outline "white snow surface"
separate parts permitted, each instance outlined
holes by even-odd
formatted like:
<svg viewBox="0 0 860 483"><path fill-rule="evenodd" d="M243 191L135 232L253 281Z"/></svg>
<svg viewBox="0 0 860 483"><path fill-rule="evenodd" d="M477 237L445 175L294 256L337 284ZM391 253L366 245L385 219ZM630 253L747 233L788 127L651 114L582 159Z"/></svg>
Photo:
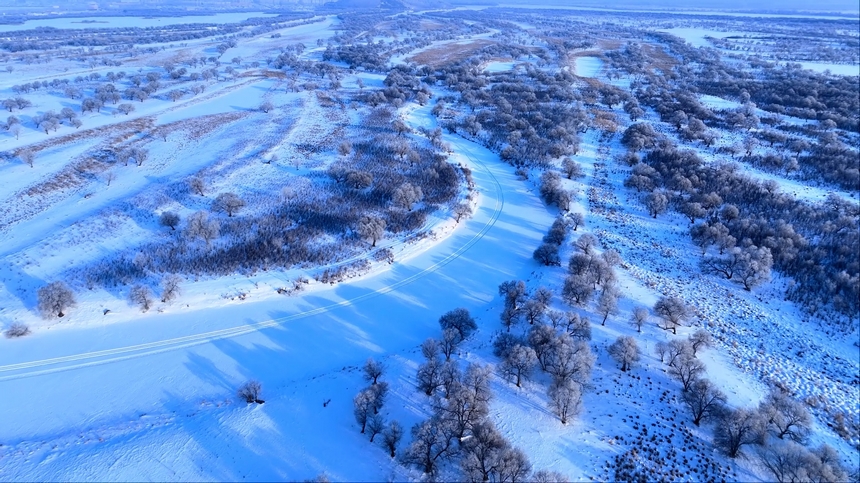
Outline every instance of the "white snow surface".
<svg viewBox="0 0 860 483"><path fill-rule="evenodd" d="M574 69L576 74L581 77L596 77L601 73L603 66L603 62L599 57L583 56L575 59Z"/></svg>

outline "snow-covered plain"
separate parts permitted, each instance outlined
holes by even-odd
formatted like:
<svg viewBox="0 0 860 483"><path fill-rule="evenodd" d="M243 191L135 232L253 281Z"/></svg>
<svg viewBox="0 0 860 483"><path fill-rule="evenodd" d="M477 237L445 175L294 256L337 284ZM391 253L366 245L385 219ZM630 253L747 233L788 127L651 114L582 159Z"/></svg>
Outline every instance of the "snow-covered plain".
<svg viewBox="0 0 860 483"><path fill-rule="evenodd" d="M393 238L380 242L395 249L395 263L377 266L368 275L333 286L312 282L304 293L288 297L274 291L303 272L271 272L187 281L180 300L143 315L119 294L99 290L81 295L78 306L65 317L47 324L35 318L33 289L63 268L146 239L153 228L114 210L123 200L143 210L156 205L162 194L143 191L148 186L204 170L227 172L212 189L237 187L260 196L278 188L285 172L307 177L333 153L304 158L299 143L328 143L342 134L332 127L356 122L356 115L322 106L315 92L290 92L282 79L247 75L216 83L200 94L177 100L149 99L130 115L87 114L83 129L115 130L117 135L140 136L140 127L178 126L164 139L146 139L153 158L141 167L123 168L109 187L101 177L44 201L15 201L37 179L49 179L96 144L89 136L63 141L41 152L33 168L17 162L1 164L5 221L15 228L1 231L0 318L30 322L35 332L21 339L0 339L0 394L0 432L0 480L303 480L324 473L334 481L420 480L421 475L398 464L360 433L352 416L352 398L363 385L359 368L370 355L385 362L391 393L382 414L407 428L429 416L429 400L415 389L415 371L422 358L418 346L425 338L439 335L438 317L447 310L464 306L478 319L479 331L455 355L459 361L496 364L489 341L500 329L498 283L517 278L559 292L566 273L562 267L540 267L530 256L558 212L539 200L534 179L524 182L496 154L471 141L445 133L453 152L450 161L471 168L477 190L474 216L457 223L443 213L427 222L435 235L416 244ZM518 388L495 373L490 417L513 444L525 450L535 468L556 469L575 480L611 480L605 463L626 451L641 426L650 425L657 434L684 436L670 441L695 468L695 458L712 458L724 466L726 480L753 481L769 478L753 460L730 462L710 449L710 429L693 427L678 401L679 387L654 354L654 344L674 337L650 324L640 335L626 323L634 306L651 306L662 295L680 295L696 308L696 316L677 338L703 326L714 333L718 345L701 355L710 379L723 389L734 407L758 404L770 382L785 384L802 397L823 397L833 407L857 415L858 388L841 377L859 369L855 345L818 331L789 303L780 301L778 279L753 294L699 273L685 218L669 214L652 220L636 196L622 186L625 172L612 158L623 150L617 139L606 141L593 131L584 136L577 159L587 176L565 184L581 193L571 210L586 214L586 225L573 235L591 233L622 255L620 311L601 326L594 322L593 350L598 357L592 387L585 395L583 414L566 427L546 408L544 374ZM229 49L223 56L257 61L298 40L309 45L334 33L336 21L328 16L322 22L283 30L280 40L260 35ZM643 350L642 362L628 373L621 373L605 349L619 335L635 335ZM0 149L9 150L77 132L66 126L51 135L29 128L19 140L3 135ZM248 406L234 398L236 386L253 377L262 381L265 404ZM435 127L431 107L408 103L398 111L412 128ZM819 423L813 441L831 443L851 463L858 453ZM599 57L576 58L575 74L604 80ZM361 73L342 80L352 90L359 76L368 88L381 87L382 75ZM32 113L61 107L54 95L40 95ZM738 107L733 101L703 95L703 102L716 109ZM599 319L592 310L566 307L556 297L553 306ZM182 48L211 53L214 44L205 40ZM255 111L266 99L277 105L273 116ZM3 95L22 77L6 76ZM455 468L445 468L442 479L457 480ZM203 206L176 206L184 215ZM274 154L282 162L264 165ZM101 224L85 223L97 214Z"/></svg>
<svg viewBox="0 0 860 483"><path fill-rule="evenodd" d="M28 20L17 24L0 24L0 32L8 32L41 28L72 29L101 29L134 27L143 28L185 24L223 24L240 22L250 18L259 17L275 17L275 14L259 12L235 12L231 13L221 13L208 15L151 17L115 16L45 18Z"/></svg>

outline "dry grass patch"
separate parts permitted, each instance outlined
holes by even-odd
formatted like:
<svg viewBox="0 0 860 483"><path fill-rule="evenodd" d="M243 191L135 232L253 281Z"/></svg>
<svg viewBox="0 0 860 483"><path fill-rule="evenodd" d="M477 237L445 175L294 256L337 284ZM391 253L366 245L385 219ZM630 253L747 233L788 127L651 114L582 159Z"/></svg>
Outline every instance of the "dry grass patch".
<svg viewBox="0 0 860 483"><path fill-rule="evenodd" d="M494 43L493 41L483 40L478 40L463 44L451 43L423 51L410 58L409 60L424 65L435 67L462 60L468 57L478 50Z"/></svg>

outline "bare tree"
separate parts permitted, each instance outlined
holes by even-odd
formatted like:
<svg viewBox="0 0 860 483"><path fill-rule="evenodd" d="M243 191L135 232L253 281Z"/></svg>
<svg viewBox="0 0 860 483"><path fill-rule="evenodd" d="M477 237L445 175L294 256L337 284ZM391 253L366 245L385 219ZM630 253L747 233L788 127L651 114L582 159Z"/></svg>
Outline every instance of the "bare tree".
<svg viewBox="0 0 860 483"><path fill-rule="evenodd" d="M207 246L220 235L220 223L215 219L210 220L207 213L203 211L198 211L189 216L187 220L186 235L190 238L201 238L206 242Z"/></svg>
<svg viewBox="0 0 860 483"><path fill-rule="evenodd" d="M578 227L584 225L585 220L583 214L579 213L573 213L570 217L572 227L573 231L577 231Z"/></svg>
<svg viewBox="0 0 860 483"><path fill-rule="evenodd" d="M615 288L610 286L605 288L602 292L598 300L598 313L603 316L601 324L603 327L609 315L616 314L618 311L618 299L620 294Z"/></svg>
<svg viewBox="0 0 860 483"><path fill-rule="evenodd" d="M804 443L811 431L812 419L808 410L802 403L779 391L775 390L771 392L761 405L760 412L764 416L769 428L781 439L788 438L799 443Z"/></svg>
<svg viewBox="0 0 860 483"><path fill-rule="evenodd" d="M562 170L568 179L584 177L584 174L581 167L577 162L570 158L568 156L562 160Z"/></svg>
<svg viewBox="0 0 860 483"><path fill-rule="evenodd" d="M462 217L467 217L471 215L472 211L471 206L467 203L459 203L454 207L453 212L456 218L456 222L457 220L458 224Z"/></svg>
<svg viewBox="0 0 860 483"><path fill-rule="evenodd" d="M706 347L711 347L713 344L713 340L709 332L703 329L698 329L689 337L689 341L692 349L693 356L696 356L699 349Z"/></svg>
<svg viewBox="0 0 860 483"><path fill-rule="evenodd" d="M379 377L381 377L384 372L384 366L373 358L368 358L363 367L364 378L373 385L377 384Z"/></svg>
<svg viewBox="0 0 860 483"><path fill-rule="evenodd" d="M107 186L110 186L112 182L116 179L116 175L113 171L109 171L104 175L104 179L106 182Z"/></svg>
<svg viewBox="0 0 860 483"><path fill-rule="evenodd" d="M446 360L450 360L450 356L453 354L461 340L460 332L453 328L444 328L440 344L440 349Z"/></svg>
<svg viewBox="0 0 860 483"><path fill-rule="evenodd" d="M27 164L32 168L34 164L35 154L32 150L28 149L22 149L17 152L17 157ZM17 134L16 137L17 139Z"/></svg>
<svg viewBox="0 0 860 483"><path fill-rule="evenodd" d="M127 103L122 103L117 106L117 110L122 113L126 115L128 115L135 110L135 108L133 104Z"/></svg>
<svg viewBox="0 0 860 483"><path fill-rule="evenodd" d="M689 390L692 385L701 375L705 373L705 365L689 353L683 353L675 359L674 364L670 366L669 371L670 375L681 382L685 392Z"/></svg>
<svg viewBox="0 0 860 483"><path fill-rule="evenodd" d="M636 307L633 311L630 323L633 326L637 328L637 332L641 333L641 328L647 323L650 314L649 310L645 307Z"/></svg>
<svg viewBox="0 0 860 483"><path fill-rule="evenodd" d="M377 414L372 414L368 419L366 427L367 431L371 444L374 440L375 436L383 432L384 429L386 428L385 423L381 415Z"/></svg>
<svg viewBox="0 0 860 483"><path fill-rule="evenodd" d="M726 402L726 397L712 382L707 379L697 379L690 387L690 389L682 394L682 400L692 413L693 421L696 426L700 425L701 421L714 415L719 414Z"/></svg>
<svg viewBox="0 0 860 483"><path fill-rule="evenodd" d="M391 458L395 458L397 446L403 435L403 430L401 425L397 421L392 421L382 432L382 444L389 452Z"/></svg>
<svg viewBox="0 0 860 483"><path fill-rule="evenodd" d="M454 442L455 438L450 423L438 418L434 417L413 426L411 431L413 440L402 457L405 463L415 465L427 475L436 475L440 463L453 453L456 448Z"/></svg>
<svg viewBox="0 0 860 483"><path fill-rule="evenodd" d="M189 187L193 193L195 193L201 196L205 196L204 194L205 186L203 181L198 177L193 177L188 180Z"/></svg>
<svg viewBox="0 0 860 483"><path fill-rule="evenodd" d="M247 204L239 196L231 192L226 192L218 195L212 202L212 210L218 212L224 212L228 214L228 217L232 217L236 213L242 209Z"/></svg>
<svg viewBox="0 0 860 483"><path fill-rule="evenodd" d="M563 424L567 424L568 419L579 413L581 409L582 399L581 389L579 385L569 380L555 380L550 386L548 391L549 407L560 419Z"/></svg>
<svg viewBox="0 0 860 483"><path fill-rule="evenodd" d="M354 416L358 424L361 425L361 433L364 434L368 420L373 413L374 403L375 396L369 388L361 391L354 397Z"/></svg>
<svg viewBox="0 0 860 483"><path fill-rule="evenodd" d="M18 322L11 324L5 331L5 336L8 338L17 338L22 337L28 335L30 331L29 327L25 324Z"/></svg>
<svg viewBox="0 0 860 483"><path fill-rule="evenodd" d="M507 377L515 378L515 383L517 387L521 387L521 382L530 378L533 369L537 362L537 357L535 351L530 347L525 347L521 345L516 345L511 350L503 361L500 366L500 371Z"/></svg>
<svg viewBox="0 0 860 483"><path fill-rule="evenodd" d="M714 445L732 459L738 456L742 447L748 445L761 443L763 439L765 423L761 417L756 411L745 409L732 410L727 408L716 423L714 434Z"/></svg>
<svg viewBox="0 0 860 483"><path fill-rule="evenodd" d="M179 215L171 211L166 211L161 214L159 220L161 225L168 227L175 231L176 227L180 224L180 219Z"/></svg>
<svg viewBox="0 0 860 483"><path fill-rule="evenodd" d="M477 328L476 322L467 309L463 308L457 308L442 315L439 320L439 324L443 330L448 329L452 329L457 332L460 341L464 340L470 336Z"/></svg>
<svg viewBox="0 0 860 483"><path fill-rule="evenodd" d="M162 294L161 301L164 303L168 303L174 300L179 296L181 292L179 284L183 281L179 275L171 274L163 278L162 282Z"/></svg>
<svg viewBox="0 0 860 483"><path fill-rule="evenodd" d="M609 353L615 360L621 364L621 371L624 372L631 368L632 365L640 359L640 352L635 340L629 336L620 336L609 346L608 351Z"/></svg>
<svg viewBox="0 0 860 483"><path fill-rule="evenodd" d="M55 281L41 288L37 291L38 303L38 308L44 318L63 317L65 310L75 305L75 299L73 293L66 284L60 281Z"/></svg>
<svg viewBox="0 0 860 483"><path fill-rule="evenodd" d="M154 303L154 298L150 289L143 285L135 285L130 289L129 296L129 301L133 304L139 306L143 312L147 312L151 308Z"/></svg>
<svg viewBox="0 0 860 483"><path fill-rule="evenodd" d="M270 111L274 109L274 105L270 102L268 101L264 101L259 107L259 109L265 113L269 113Z"/></svg>
<svg viewBox="0 0 860 483"><path fill-rule="evenodd" d="M262 387L259 381L255 380L250 380L240 386L237 392L238 397L248 403L254 403L261 404L265 402L260 399Z"/></svg>
<svg viewBox="0 0 860 483"><path fill-rule="evenodd" d="M428 396L432 396L437 389L443 385L442 372L442 364L436 357L419 366L416 379L417 379L417 388L422 391Z"/></svg>
<svg viewBox="0 0 860 483"><path fill-rule="evenodd" d="M677 329L689 316L689 310L682 300L676 297L663 297L658 300L653 309L656 314L662 319L663 325L659 327L665 330L671 330L675 335Z"/></svg>
<svg viewBox="0 0 860 483"><path fill-rule="evenodd" d="M338 146L337 151L340 156L345 157L351 154L353 147L352 149L352 144L348 141L342 141Z"/></svg>

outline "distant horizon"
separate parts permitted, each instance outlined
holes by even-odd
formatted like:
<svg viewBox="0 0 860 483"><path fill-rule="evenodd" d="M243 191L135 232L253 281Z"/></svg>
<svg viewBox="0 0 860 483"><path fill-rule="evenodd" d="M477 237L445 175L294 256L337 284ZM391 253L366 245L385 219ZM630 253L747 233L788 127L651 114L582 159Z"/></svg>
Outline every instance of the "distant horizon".
<svg viewBox="0 0 860 483"><path fill-rule="evenodd" d="M426 0L399 0L405 7L413 9L471 7L559 8L590 9L628 11L707 12L787 14L798 13L860 15L860 6L855 2L840 0L826 0L812 4L799 0L757 3L754 7L744 0L705 0L697 3L684 0L649 0L641 3L619 2L609 5L605 2L592 0L544 0L538 4L526 5L511 3L507 1L449 0L431 4ZM0 5L0 14L10 11L17 13L34 13L60 10L65 13L163 9L167 10L214 11L262 11L281 10L298 7L304 10L332 3L348 3L351 7L368 8L381 4L381 0L354 0L345 2L326 0L180 0L176 1L156 0L133 0L129 1L109 0L21 0L12 5Z"/></svg>

